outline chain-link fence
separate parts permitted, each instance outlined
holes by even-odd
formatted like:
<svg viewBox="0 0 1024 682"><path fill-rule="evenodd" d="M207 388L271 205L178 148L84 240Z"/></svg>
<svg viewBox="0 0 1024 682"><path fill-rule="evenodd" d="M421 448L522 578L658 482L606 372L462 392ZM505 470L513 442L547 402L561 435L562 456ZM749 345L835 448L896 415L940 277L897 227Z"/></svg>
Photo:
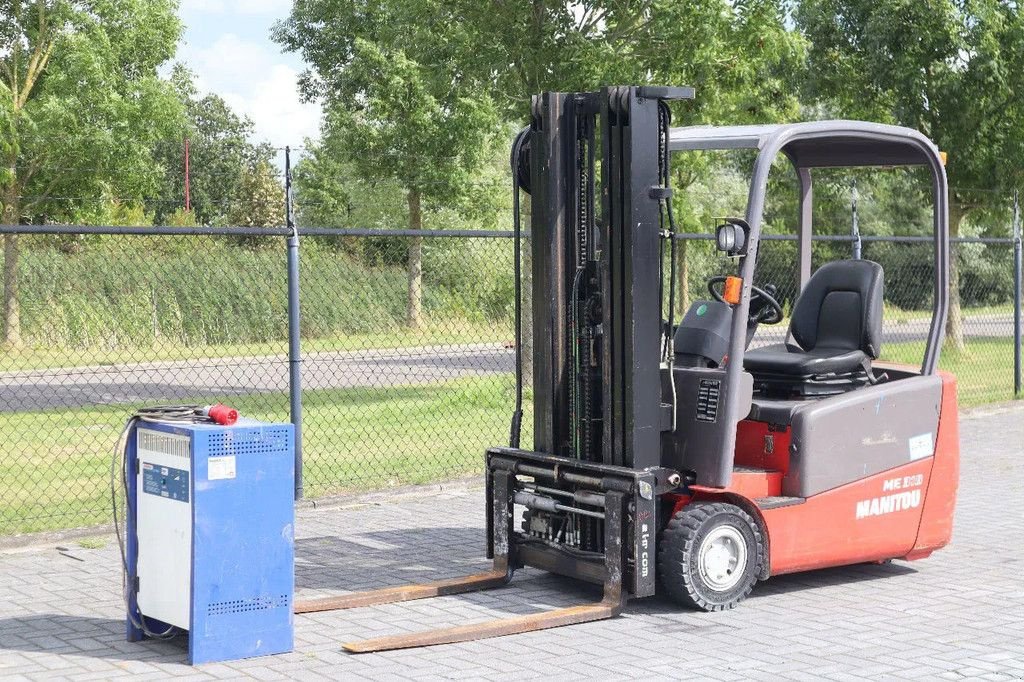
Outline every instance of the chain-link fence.
<svg viewBox="0 0 1024 682"><path fill-rule="evenodd" d="M955 283L957 305L952 305L944 346L940 358L940 367L957 375L960 406L970 406L1013 399L1019 393L1020 369L1015 364L1015 350L1020 348L1019 327L1014 318L1020 302L1019 282L1015 285L1015 261L1020 248L1019 237L961 237L953 239L952 248L957 263ZM835 259L859 257L880 262L885 272L885 287L881 360L919 366L923 359L928 331L931 323L934 288L934 246L931 237L867 236L816 236L812 246L812 269ZM785 315L779 325L761 325L751 343L751 348L786 342L789 316L799 291L796 236L768 234L759 247L756 278L759 285L774 284ZM705 280L713 274L723 274L733 264L723 262L710 235L686 235L680 279L682 311L693 299L708 296Z"/></svg>
<svg viewBox="0 0 1024 682"><path fill-rule="evenodd" d="M109 461L124 421L137 407L154 404L227 402L249 418L288 422L293 394L301 395L305 495L311 496L443 479L479 470L485 447L506 441L513 394L513 324L512 239L504 233L425 233L340 231L302 236L298 260L300 276L301 389L290 378L287 232L207 228L175 230L176 236L153 234L162 228L94 228L107 234L74 234L74 228L47 227L17 237L17 329L0 358L0 435L4 443L0 472L0 534L100 523L110 518ZM416 300L411 302L407 263L412 248L420 254L422 275Z"/></svg>
<svg viewBox="0 0 1024 682"><path fill-rule="evenodd" d="M513 241L506 232L306 230L297 249L300 346L290 348L289 230L220 228L46 228L23 227L15 242L8 238L6 277L16 276L17 325L5 330L7 343L0 359L0 535L107 522L110 458L123 422L138 407L151 404L228 402L250 418L284 422L301 406L304 491L307 496L425 482L479 471L485 447L506 442L513 401ZM962 345L948 341L940 364L959 376L962 405L1009 399L1014 394L1014 247L1012 239L964 239L957 243ZM919 363L931 314L932 246L924 240L863 239L861 256L881 262L886 272L884 359ZM677 321L689 303L706 295L706 278L720 271L723 262L707 235L692 235L677 244ZM787 316L797 293L795 241L786 235L765 240L759 253L758 284L774 283ZM814 264L851 255L852 240L825 238L814 244ZM754 344L777 343L785 338L785 324L761 327ZM299 366L300 389L289 372Z"/></svg>

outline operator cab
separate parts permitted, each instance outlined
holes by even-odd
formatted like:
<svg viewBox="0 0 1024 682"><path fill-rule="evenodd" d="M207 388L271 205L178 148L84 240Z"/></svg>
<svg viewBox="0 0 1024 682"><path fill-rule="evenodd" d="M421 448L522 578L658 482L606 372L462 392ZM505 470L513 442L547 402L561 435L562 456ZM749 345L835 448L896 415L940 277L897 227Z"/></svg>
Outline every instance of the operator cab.
<svg viewBox="0 0 1024 682"><path fill-rule="evenodd" d="M948 258L947 191L941 154L929 140L913 130L853 121L826 121L775 126L691 127L672 129L669 144L671 152L748 149L756 152L744 218L726 218L715 228L715 245L729 267L725 274L708 278L708 298L693 302L673 336L673 354L666 368L664 402L674 404L672 438L666 440L664 461L707 488L728 488L734 472L754 468L783 472L782 496L801 499L863 477L865 458L872 459L869 470L897 466L907 458L907 442L918 434L930 439L936 427L922 415L936 415L942 392L937 363L944 321ZM875 366L882 347L884 272L878 263L864 259L835 260L812 269L813 209L812 172L817 168L924 166L931 171L934 230L934 293L932 317L920 367ZM787 320L774 285L756 279L769 172L778 154L789 158L799 183L798 225L794 235L797 294ZM786 332L774 334L769 346L752 342L760 325L780 325L787 322ZM777 437L790 457L775 457ZM870 442L871 455L857 449Z"/></svg>
<svg viewBox="0 0 1024 682"><path fill-rule="evenodd" d="M876 375L871 364L880 356L882 323L884 276L882 267L873 261L849 259L830 262L816 270L794 304L786 342L748 350L744 357L744 368L754 379L749 419L782 426L790 425L794 410L808 401L839 394L887 379L887 374ZM729 336L732 323L732 306L724 300L718 285L727 279L723 275L708 279L709 300L694 301L674 334L675 367L720 367L727 362ZM777 287L769 283L763 287L752 286L746 336L748 347L760 324L775 325L783 320L782 308L776 299Z"/></svg>
<svg viewBox="0 0 1024 682"><path fill-rule="evenodd" d="M871 362L879 357L882 325L883 271L879 264L866 260L840 260L825 264L814 273L795 302L788 332L789 341L747 351L744 358L744 369L753 375L755 393L766 397L785 398L832 395L878 381L871 369ZM708 287L712 300L695 301L674 333L675 366L719 367L726 363L733 310L716 287L727 279L723 275L708 279ZM748 346L760 324L775 325L783 320L782 308L775 298L777 288L770 284L763 287L753 286L747 324L746 342Z"/></svg>

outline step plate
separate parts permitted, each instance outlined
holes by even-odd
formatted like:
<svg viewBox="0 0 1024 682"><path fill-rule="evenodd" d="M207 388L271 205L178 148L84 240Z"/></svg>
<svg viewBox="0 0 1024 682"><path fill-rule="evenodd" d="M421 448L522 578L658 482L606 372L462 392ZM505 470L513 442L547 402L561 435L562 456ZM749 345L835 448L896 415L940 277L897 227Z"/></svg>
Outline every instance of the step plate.
<svg viewBox="0 0 1024 682"><path fill-rule="evenodd" d="M770 496L755 499L755 503L759 509L766 510L774 509L796 505L804 503L807 499L800 497Z"/></svg>

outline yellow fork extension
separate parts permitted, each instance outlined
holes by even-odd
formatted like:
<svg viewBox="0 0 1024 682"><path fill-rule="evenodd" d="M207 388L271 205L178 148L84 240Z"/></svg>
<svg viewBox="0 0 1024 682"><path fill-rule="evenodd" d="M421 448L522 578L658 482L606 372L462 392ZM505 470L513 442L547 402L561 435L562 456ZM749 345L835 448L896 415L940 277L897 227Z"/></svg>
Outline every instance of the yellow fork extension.
<svg viewBox="0 0 1024 682"><path fill-rule="evenodd" d="M344 595L296 602L294 612L298 614L354 608L415 600L434 597L452 595L502 586L507 583L510 576L503 570L493 570L487 572L434 582L417 584L360 592Z"/></svg>
<svg viewBox="0 0 1024 682"><path fill-rule="evenodd" d="M341 646L350 653L366 653L471 641L522 633L612 618L620 613L623 605L620 599L606 598L599 603L569 607L528 615L490 621L477 624L383 637L346 643Z"/></svg>

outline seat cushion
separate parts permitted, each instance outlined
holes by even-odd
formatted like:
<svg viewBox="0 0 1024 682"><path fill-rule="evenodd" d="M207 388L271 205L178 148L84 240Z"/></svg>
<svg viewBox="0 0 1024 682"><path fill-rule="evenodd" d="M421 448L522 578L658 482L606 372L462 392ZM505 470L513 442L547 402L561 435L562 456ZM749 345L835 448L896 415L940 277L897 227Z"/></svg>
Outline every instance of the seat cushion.
<svg viewBox="0 0 1024 682"><path fill-rule="evenodd" d="M766 374L781 375L789 377L808 377L817 375L844 374L860 371L868 357L860 348L852 350L839 348L817 347L809 351L804 351L794 346L778 344L748 351L744 357L744 366L747 371L755 375Z"/></svg>
<svg viewBox="0 0 1024 682"><path fill-rule="evenodd" d="M881 265L867 260L854 259L834 261L824 264L811 276L794 304L790 328L793 339L803 348L814 349L821 347L850 350L859 349L872 358L879 357L882 335L883 295L884 274Z"/></svg>

